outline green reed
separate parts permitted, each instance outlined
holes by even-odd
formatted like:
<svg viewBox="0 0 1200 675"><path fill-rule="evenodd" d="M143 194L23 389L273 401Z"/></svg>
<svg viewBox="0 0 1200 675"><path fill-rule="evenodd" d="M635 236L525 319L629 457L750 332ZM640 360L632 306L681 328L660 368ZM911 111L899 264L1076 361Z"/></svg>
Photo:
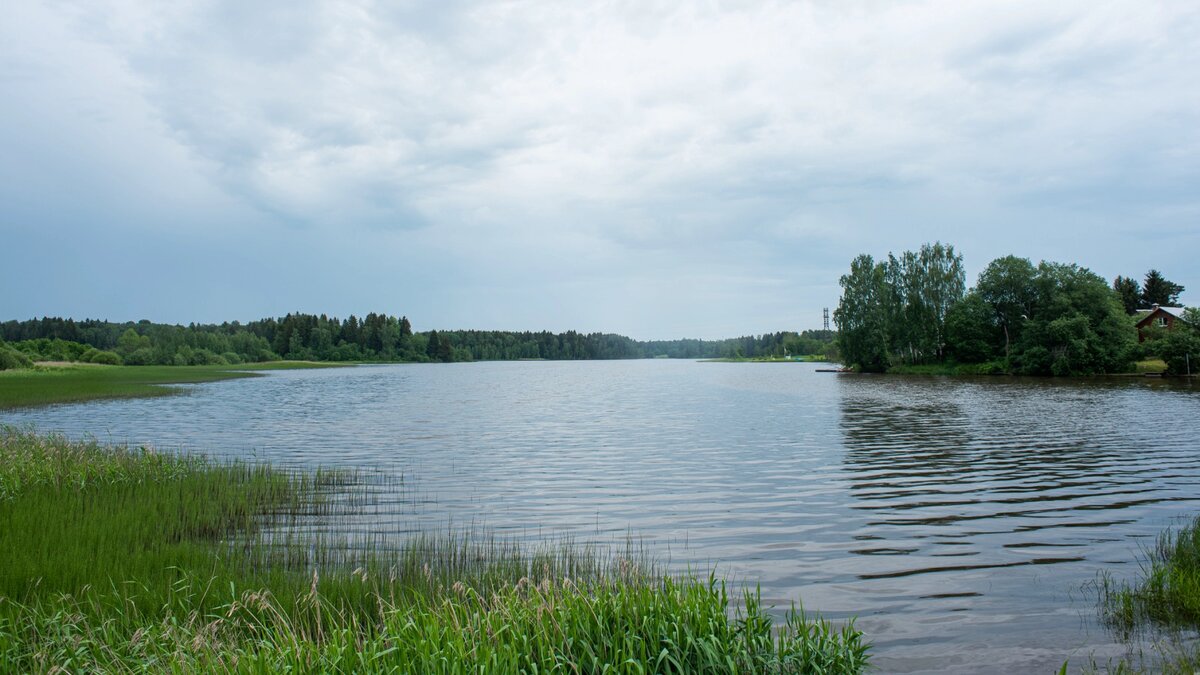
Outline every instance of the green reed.
<svg viewBox="0 0 1200 675"><path fill-rule="evenodd" d="M715 579L659 575L634 545L618 553L570 545L523 547L476 530L409 536L399 547L383 536L328 536L313 527L359 511L374 498L364 477L354 472L300 471L101 445L0 427L0 672L498 672L861 672L869 650L852 624L840 627L794 610L776 627L755 593L748 593L732 617L725 583Z"/></svg>
<svg viewBox="0 0 1200 675"><path fill-rule="evenodd" d="M1140 563L1142 573L1133 583L1114 580L1110 575L1101 575L1098 582L1100 616L1103 622L1123 639L1134 642L1150 637L1150 654L1139 653L1108 669L1114 672L1150 672L1193 673L1200 664L1200 644L1195 640L1200 627L1200 516L1181 527L1161 533L1153 546L1146 550Z"/></svg>
<svg viewBox="0 0 1200 675"><path fill-rule="evenodd" d="M1141 627L1200 628L1200 516L1183 527L1161 533L1154 546L1145 552L1141 577L1133 583L1117 582L1107 577L1101 577L1100 586L1102 615L1110 626L1124 631L1135 630Z"/></svg>

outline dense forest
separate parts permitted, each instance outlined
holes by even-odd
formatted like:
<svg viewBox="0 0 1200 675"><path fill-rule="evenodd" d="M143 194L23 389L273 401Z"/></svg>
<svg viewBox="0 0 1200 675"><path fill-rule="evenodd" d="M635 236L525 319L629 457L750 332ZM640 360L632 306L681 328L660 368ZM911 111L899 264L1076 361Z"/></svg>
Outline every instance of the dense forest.
<svg viewBox="0 0 1200 675"><path fill-rule="evenodd" d="M690 340L640 342L624 336L603 333L479 331L474 330L414 332L408 318L372 313L363 318L352 316L345 319L299 313L251 322L180 326L147 322L117 322L47 318L0 323L0 341L11 367L31 361L73 361L133 365L218 365L286 359L301 360L389 362L438 362L534 359L561 360L655 358L745 358L827 354L834 341L832 331L781 332L716 341Z"/></svg>
<svg viewBox="0 0 1200 675"><path fill-rule="evenodd" d="M1139 342L1136 326L1140 311L1156 305L1175 305L1184 288L1165 279L1158 270L1150 270L1142 285L1127 277L1117 277L1112 286L1099 276L1075 264L1030 261L1013 255L994 260L982 271L973 288L966 289L962 258L952 247L938 243L878 261L865 254L854 259L849 272L839 280L844 292L834 316L839 329L837 340L844 362L864 371L878 371L935 364L974 365L970 372L1067 375L1127 372L1134 361L1151 357L1163 358L1170 372L1183 372L1200 353L1200 313L1190 309L1175 331L1147 331Z"/></svg>

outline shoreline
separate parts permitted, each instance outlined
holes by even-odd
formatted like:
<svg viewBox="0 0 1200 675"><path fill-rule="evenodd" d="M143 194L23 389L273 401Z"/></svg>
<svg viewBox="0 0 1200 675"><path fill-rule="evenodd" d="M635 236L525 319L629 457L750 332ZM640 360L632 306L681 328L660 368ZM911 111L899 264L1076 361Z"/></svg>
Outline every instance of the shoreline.
<svg viewBox="0 0 1200 675"><path fill-rule="evenodd" d="M870 647L852 620L836 624L796 609L775 623L758 592L711 574L666 575L636 551L621 553L563 544L514 545L485 531L413 532L391 545L325 537L305 527L309 521L354 514L344 505L365 499L374 487L354 470L282 469L258 463L227 462L38 434L0 425L0 519L14 526L0 530L0 672L54 672L66 666L78 672L562 672L596 672L633 667L639 672L862 672L868 665Z"/></svg>

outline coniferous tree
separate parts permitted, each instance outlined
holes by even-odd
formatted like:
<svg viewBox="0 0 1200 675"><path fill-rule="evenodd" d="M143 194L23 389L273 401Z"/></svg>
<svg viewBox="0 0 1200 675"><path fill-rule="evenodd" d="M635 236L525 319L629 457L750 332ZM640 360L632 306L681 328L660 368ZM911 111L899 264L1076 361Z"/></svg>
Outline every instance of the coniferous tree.
<svg viewBox="0 0 1200 675"><path fill-rule="evenodd" d="M439 360L439 355L440 337L436 330L431 330L428 335L428 340L426 350L426 356L431 360Z"/></svg>
<svg viewBox="0 0 1200 675"><path fill-rule="evenodd" d="M1140 285L1135 279L1129 277L1119 276L1113 280L1113 289L1120 301L1125 312L1131 315L1136 313L1142 302L1142 291Z"/></svg>
<svg viewBox="0 0 1200 675"><path fill-rule="evenodd" d="M1178 297L1186 288L1167 280L1156 270L1152 269L1146 274L1142 289L1142 308L1148 308L1154 305L1167 306L1175 306L1178 302Z"/></svg>

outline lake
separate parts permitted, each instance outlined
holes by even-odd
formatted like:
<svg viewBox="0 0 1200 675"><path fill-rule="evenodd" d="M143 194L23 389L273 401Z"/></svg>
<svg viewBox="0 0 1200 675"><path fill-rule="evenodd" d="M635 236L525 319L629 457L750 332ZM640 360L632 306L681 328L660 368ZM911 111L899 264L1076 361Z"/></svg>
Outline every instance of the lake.
<svg viewBox="0 0 1200 675"><path fill-rule="evenodd" d="M401 532L415 528L486 527L501 536L621 546L631 536L674 569L716 570L741 582L761 584L763 598L783 610L796 601L835 620L853 616L874 646L874 665L883 672L1053 672L1069 657L1074 665L1123 652L1096 620L1094 599L1085 588L1102 569L1120 578L1137 574L1136 555L1163 529L1200 510L1200 386L1185 382L1137 378L1075 380L918 378L818 373L814 364L704 363L652 360L605 362L525 362L382 366L273 372L269 376L186 387L186 396L99 402L0 412L0 422L217 455L256 458L282 464L356 466L405 477L401 491L344 528Z"/></svg>

